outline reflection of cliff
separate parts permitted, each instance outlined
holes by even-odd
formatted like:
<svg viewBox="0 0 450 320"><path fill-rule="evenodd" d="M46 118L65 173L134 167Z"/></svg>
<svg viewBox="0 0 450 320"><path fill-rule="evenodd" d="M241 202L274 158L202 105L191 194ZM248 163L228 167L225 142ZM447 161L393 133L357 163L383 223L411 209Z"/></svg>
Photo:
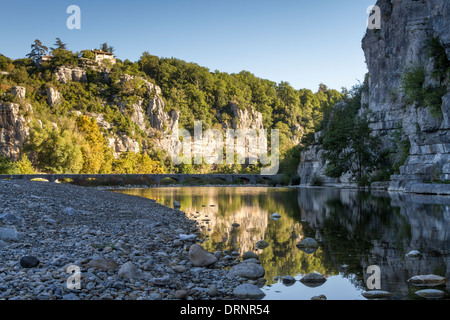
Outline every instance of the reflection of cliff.
<svg viewBox="0 0 450 320"><path fill-rule="evenodd" d="M369 194L349 190L329 189L316 189L312 198L311 190L299 189L298 200L303 220L323 241L321 245L325 253L326 259L330 259L337 267L343 264L349 265L347 272L358 274L367 278L365 271L369 265L380 265L382 289L404 296L408 294L407 279L418 274L439 274L450 278L450 199L433 196L421 196L409 194ZM404 257L410 250L418 250L424 254L419 261ZM359 283L364 286L365 282Z"/></svg>
<svg viewBox="0 0 450 320"><path fill-rule="evenodd" d="M231 250L237 250L241 255L245 252L254 250L255 243L264 238L264 233L267 227L268 215L267 211L258 206L243 204L240 208L228 213L224 216L218 214L219 208L219 203L211 199L208 203L214 205L214 207L209 206L203 207L198 211L198 207L187 207L182 209L190 219L194 219L203 230L204 234L209 236L211 243L206 243L205 246ZM239 224L239 227L232 227L235 223Z"/></svg>

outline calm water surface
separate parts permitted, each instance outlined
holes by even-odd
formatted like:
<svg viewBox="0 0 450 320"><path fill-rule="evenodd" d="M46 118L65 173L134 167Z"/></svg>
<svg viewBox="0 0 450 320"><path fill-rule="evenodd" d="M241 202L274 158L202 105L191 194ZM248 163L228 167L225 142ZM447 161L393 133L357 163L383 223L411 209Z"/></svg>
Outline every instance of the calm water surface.
<svg viewBox="0 0 450 320"><path fill-rule="evenodd" d="M323 294L330 300L345 300L366 299L360 294L367 290L366 281L369 276L366 272L368 265L378 265L381 270L381 289L394 293L393 299L419 299L414 292L425 287L415 287L406 283L410 277L421 274L436 274L450 279L450 197L428 196L395 193L361 192L354 190L319 188L224 187L168 187L166 188L128 189L119 192L150 198L171 208L174 200L181 202L181 209L189 218L197 220L206 240L202 245L210 252L227 250L240 252L253 251L259 254L261 262L266 271L266 286L262 288L268 300L308 300L314 296ZM297 281L292 286L285 286L279 278L288 274L299 280L305 275L315 271L327 276L327 281L319 287L309 287ZM296 247L297 243L307 237L316 239L319 243L319 249L313 253L305 253ZM405 254L415 249L423 253L421 258L407 258ZM258 250L254 244L263 239L270 244L265 250ZM450 297L449 284L438 288L447 292L446 300ZM282 217L278 220L270 219L273 213L279 213ZM241 226L233 227L234 222Z"/></svg>

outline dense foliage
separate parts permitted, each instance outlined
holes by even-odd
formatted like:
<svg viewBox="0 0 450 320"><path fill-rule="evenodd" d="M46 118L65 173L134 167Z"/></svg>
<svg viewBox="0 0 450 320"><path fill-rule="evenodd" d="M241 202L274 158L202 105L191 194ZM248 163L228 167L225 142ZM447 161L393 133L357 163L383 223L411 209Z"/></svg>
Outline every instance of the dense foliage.
<svg viewBox="0 0 450 320"><path fill-rule="evenodd" d="M356 86L342 104L336 105L330 114L326 124L323 138L324 158L328 163L326 170L326 174L331 177L339 178L344 174L350 173L353 180L362 186L369 184L372 176L379 167L382 160L382 155L380 139L372 135L367 118L359 113L361 109L361 94L365 86Z"/></svg>
<svg viewBox="0 0 450 320"><path fill-rule="evenodd" d="M71 52L59 37L50 49L38 40L32 44L30 53L27 58L13 60L0 55L0 91L0 101L31 104L33 109L30 139L25 149L36 170L46 172L100 173L117 172L187 172L193 170L207 172L247 172L259 169L245 165L231 168L227 165L197 168L173 165L165 152L156 148L151 137L131 120L131 106L136 103L147 105L153 94L145 89L144 82L148 81L160 86L167 111L180 110L180 126L189 129L193 128L194 120L203 121L203 129L213 128L220 129L222 124L232 120L231 105L237 105L241 108L253 108L262 114L264 126L267 130L278 129L280 134L281 170L288 175L296 175L301 147L321 124L323 117L335 103L343 99L343 94L321 84L317 92L306 89L296 90L287 82L276 83L269 80L259 78L247 71L233 74L210 70L199 65L174 58L161 58L144 52L138 62L117 60L116 65L104 60L101 69L95 61L92 51ZM141 160L126 154L115 158L106 141L110 133L126 135L137 141L142 151ZM59 66L80 67L86 70L87 81L62 83L56 80L55 71ZM102 115L105 120L113 125L109 132L101 128L89 116L77 117L78 111L86 115L94 113ZM19 101L10 92L11 88L17 85L26 87L26 101ZM49 105L46 91L50 87L62 94L58 104ZM99 46L104 51L113 52L114 48L105 43ZM134 76L132 81L119 81L124 74ZM39 59L48 53L53 57L46 61ZM141 161L148 164L141 167L137 163ZM103 71L106 66L108 77ZM151 164L146 157L153 159Z"/></svg>

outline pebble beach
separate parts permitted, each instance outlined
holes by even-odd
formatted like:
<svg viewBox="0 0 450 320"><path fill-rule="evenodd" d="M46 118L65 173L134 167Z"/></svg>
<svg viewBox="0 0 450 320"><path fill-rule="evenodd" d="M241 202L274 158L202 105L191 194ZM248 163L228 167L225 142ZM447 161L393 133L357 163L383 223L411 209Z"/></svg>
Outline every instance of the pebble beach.
<svg viewBox="0 0 450 320"><path fill-rule="evenodd" d="M214 300L248 298L261 298L265 296L259 288L264 281L264 270L259 264L257 255L247 253L245 259L234 252L207 252L201 246L200 234L195 222L188 219L182 211L163 206L152 200L109 191L66 184L19 180L0 180L0 300Z"/></svg>

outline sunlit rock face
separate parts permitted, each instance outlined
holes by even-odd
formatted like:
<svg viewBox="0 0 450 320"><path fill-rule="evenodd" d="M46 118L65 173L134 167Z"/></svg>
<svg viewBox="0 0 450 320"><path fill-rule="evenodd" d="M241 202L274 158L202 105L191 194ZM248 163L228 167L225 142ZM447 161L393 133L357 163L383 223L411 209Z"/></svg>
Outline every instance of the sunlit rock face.
<svg viewBox="0 0 450 320"><path fill-rule="evenodd" d="M447 95L443 96L441 109L438 115L432 113L429 107L407 103L402 88L402 79L407 71L413 68L423 67L425 75L425 86L436 84L437 80L432 75L435 63L433 58L429 54L429 44L431 39L437 38L450 58L450 2L443 0L419 1L399 1L379 0L377 4L381 10L381 29L368 30L362 42L362 47L364 51L369 72L369 91L365 101L369 116L370 125L374 132L381 137L386 147L392 147L391 137L394 130L401 129L408 138L411 144L410 154L404 166L400 168L400 175L394 178L391 184L391 190L408 190L408 181L441 180L448 180L450 176L449 166L450 158L450 135L449 131L450 97L447 83Z"/></svg>
<svg viewBox="0 0 450 320"><path fill-rule="evenodd" d="M24 117L24 112L31 112L33 108L29 104L24 107L26 110L21 111L21 107L19 104L3 102L0 101L0 155L16 160L20 158L22 148L29 134L28 120Z"/></svg>
<svg viewBox="0 0 450 320"><path fill-rule="evenodd" d="M376 4L381 10L381 29L368 29L362 41L362 48L364 52L368 69L368 92L363 92L360 114L366 112L373 133L381 138L384 149L393 149L392 135L396 130L401 130L410 143L409 157L400 169L401 174L391 177L390 191L411 191L411 185L416 182L450 180L450 123L449 119L450 109L450 100L449 85L447 79L447 94L442 97L442 106L432 110L428 105L420 106L416 103L411 104L406 101L402 81L406 72L412 68L423 68L425 76L424 86L440 85L438 80L433 76L436 61L429 54L430 39L437 38L449 58L450 52L450 2L445 0L416 1L412 0L395 1L387 0L379 0ZM313 175L323 176L324 164L320 162L321 146L317 145L303 152L299 170L303 185L309 184ZM324 182L330 184L329 180Z"/></svg>

